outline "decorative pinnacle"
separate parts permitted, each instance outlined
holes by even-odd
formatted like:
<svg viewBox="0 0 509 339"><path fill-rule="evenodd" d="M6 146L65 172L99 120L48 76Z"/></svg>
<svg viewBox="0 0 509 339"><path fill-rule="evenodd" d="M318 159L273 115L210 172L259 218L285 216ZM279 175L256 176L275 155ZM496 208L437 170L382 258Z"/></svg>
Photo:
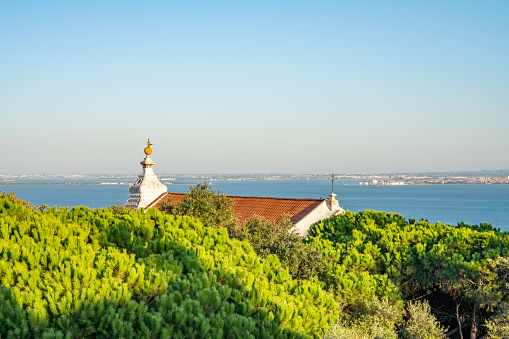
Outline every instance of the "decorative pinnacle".
<svg viewBox="0 0 509 339"><path fill-rule="evenodd" d="M152 150L150 146L153 145L148 138L147 146L148 145L144 150L144 151L146 155L150 155L152 152Z"/></svg>
<svg viewBox="0 0 509 339"><path fill-rule="evenodd" d="M329 175L329 178L327 179L331 180L332 186L331 194L332 192L333 194L334 182L335 181L338 179L334 174L333 172L330 177Z"/></svg>

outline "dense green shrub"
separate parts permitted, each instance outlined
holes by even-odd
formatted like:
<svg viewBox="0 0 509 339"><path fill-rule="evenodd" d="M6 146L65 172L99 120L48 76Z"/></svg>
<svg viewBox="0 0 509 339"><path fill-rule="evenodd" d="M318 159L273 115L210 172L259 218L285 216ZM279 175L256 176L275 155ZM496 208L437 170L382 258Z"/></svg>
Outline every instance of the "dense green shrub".
<svg viewBox="0 0 509 339"><path fill-rule="evenodd" d="M387 297L394 305L403 306L399 288L380 267L381 255L379 245L366 241L367 236L360 229L356 229L356 225L351 221L355 219L355 215L347 211L345 214L325 220L312 226L308 234L308 242L318 249L327 260L326 274L323 279L327 286L334 291L337 298L348 304L355 304L360 300L370 300L374 297Z"/></svg>
<svg viewBox="0 0 509 339"><path fill-rule="evenodd" d="M318 282L305 280L295 281L274 255L261 260L248 243L230 239L225 228L217 229L206 227L199 221L189 217L171 216L152 209L144 213L131 210L112 211L108 209L91 210L83 207L68 209L49 208L45 213L35 212L5 197L0 200L0 337L50 337L54 338L107 337L143 338L238 337L262 338L318 336L322 329L330 326L338 317L338 305L332 296L323 290Z"/></svg>
<svg viewBox="0 0 509 339"><path fill-rule="evenodd" d="M1 199L5 199L4 202L5 204L7 201L15 203L17 205L23 206L32 211L36 211L36 207L34 206L29 202L16 198L15 193L8 193L0 191L0 197Z"/></svg>
<svg viewBox="0 0 509 339"><path fill-rule="evenodd" d="M502 339L509 338L509 303L507 302L502 304L498 307L497 311L494 316L493 316L487 321L486 326L488 330L489 336L490 339ZM509 286L506 287L509 288Z"/></svg>
<svg viewBox="0 0 509 339"><path fill-rule="evenodd" d="M273 223L262 217L258 216L254 216L243 225L230 234L241 240L248 240L258 254L263 257L273 254L279 258L283 266L287 268L292 276L297 279L309 279L318 275L320 277L324 276L326 267L326 260L320 251L316 250L312 244L308 244L303 241L302 237L291 230L295 228L288 215L284 215L277 222Z"/></svg>
<svg viewBox="0 0 509 339"><path fill-rule="evenodd" d="M445 333L447 332L445 328L441 326L434 316L431 314L430 305L425 301L423 302L409 302L407 305L408 319L400 329L401 337L405 339L446 339Z"/></svg>
<svg viewBox="0 0 509 339"><path fill-rule="evenodd" d="M440 223L432 224L426 221L405 220L401 215L382 212L364 211L357 213L348 212L316 224L310 229L309 239L330 261L324 281L335 294L348 305L354 305L361 299L365 299L371 296L388 297L392 304L401 305L402 300L425 297L430 302L431 306L440 307L446 324L459 326L459 321L455 324L456 319L462 319L462 323L471 323L470 337L477 337L482 324L496 305L509 301L509 293L507 288L509 280L509 260L505 257L509 255L509 235L493 228L488 223L473 227L461 222L456 226L444 225Z"/></svg>
<svg viewBox="0 0 509 339"><path fill-rule="evenodd" d="M348 305L349 310L344 310L341 314L337 323L329 329L325 330L322 338L327 339L348 339L352 338L367 339L394 339L398 338L395 328L401 321L402 315L402 309L390 304L387 298L378 299L380 298L373 297L372 299L364 300L359 300L353 305Z"/></svg>

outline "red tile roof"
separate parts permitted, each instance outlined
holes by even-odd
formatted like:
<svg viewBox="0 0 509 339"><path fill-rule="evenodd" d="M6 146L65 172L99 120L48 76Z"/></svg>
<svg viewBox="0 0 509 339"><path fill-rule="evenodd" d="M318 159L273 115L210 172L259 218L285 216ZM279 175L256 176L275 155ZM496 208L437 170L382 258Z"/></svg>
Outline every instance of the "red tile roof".
<svg viewBox="0 0 509 339"><path fill-rule="evenodd" d="M324 201L320 199L299 199L283 198L261 197L227 196L235 201L234 212L240 223L246 222L254 215L262 216L272 222L277 221L284 214L289 214L293 224L297 223ZM179 193L169 193L164 193L146 208L151 208L161 209L161 204L169 200L172 203L178 203L184 198L185 194Z"/></svg>

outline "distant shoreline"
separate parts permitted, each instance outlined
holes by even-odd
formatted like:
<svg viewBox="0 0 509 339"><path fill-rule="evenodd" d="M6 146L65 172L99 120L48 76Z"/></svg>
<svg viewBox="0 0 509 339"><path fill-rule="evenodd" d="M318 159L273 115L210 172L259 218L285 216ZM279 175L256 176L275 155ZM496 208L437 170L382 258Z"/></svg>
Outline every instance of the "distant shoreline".
<svg viewBox="0 0 509 339"><path fill-rule="evenodd" d="M398 186L427 185L509 185L509 170L484 170L480 171L401 173L335 173L333 178L338 179L347 185ZM140 176L132 174L120 174L110 175L100 174L94 175L74 174L0 174L0 185L128 185L135 182ZM192 186L198 183L208 182L212 184L220 182L279 181L297 181L330 180L332 174L280 173L274 173L214 174L162 174L157 175L160 181L168 186L175 185L185 185Z"/></svg>
<svg viewBox="0 0 509 339"><path fill-rule="evenodd" d="M433 183L416 183L410 182L402 184L362 184L361 181L358 182L345 183L344 185L353 186L431 186L454 185L475 185L482 186L505 185L509 185L509 182L498 182L488 183L470 182L472 183L464 182L455 182ZM0 181L0 186L18 186L41 185L48 185L68 186L72 185L81 186L91 185L104 186L127 186L133 183L98 182L85 182L81 183L77 182L67 182L63 183L47 182L18 182L8 181L4 182ZM180 185L186 185L193 186L199 183L187 182L164 182L162 183L169 186ZM279 179L282 180L321 180L319 179ZM212 180L211 184L213 185L215 181L219 182L224 181L233 181L231 180L219 180ZM274 179L256 179L254 180L267 181L274 181ZM255 181L252 179L241 179L236 181Z"/></svg>
<svg viewBox="0 0 509 339"><path fill-rule="evenodd" d="M52 183L36 182L32 183L22 182L0 182L0 186L7 186L30 185L86 185L109 186L127 186L131 184L132 183L97 183L93 182L87 183L78 183L74 182L62 183ZM166 185L196 185L196 183L184 183L178 182L180 183L163 183Z"/></svg>

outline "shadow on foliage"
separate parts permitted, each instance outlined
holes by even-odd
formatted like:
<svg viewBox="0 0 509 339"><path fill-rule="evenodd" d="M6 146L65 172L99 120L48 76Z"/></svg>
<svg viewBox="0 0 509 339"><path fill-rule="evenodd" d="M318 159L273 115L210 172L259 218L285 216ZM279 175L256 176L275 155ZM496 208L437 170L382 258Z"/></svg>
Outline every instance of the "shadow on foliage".
<svg viewBox="0 0 509 339"><path fill-rule="evenodd" d="M289 327L293 314L264 297L264 292L244 286L239 276L222 267L204 266L198 255L200 248L188 247L175 241L166 239L159 226L169 221L160 214L145 214L127 210L116 214L108 210L75 209L71 211L50 209L44 213L28 211L16 204L0 204L0 224L7 219L3 227L0 240L4 239L3 255L0 259L0 283L8 285L0 288L0 337L15 338L109 338L113 337L136 338L198 338L213 337L236 338L303 338L309 336ZM25 248L28 254L16 256L17 248ZM48 252L57 257L58 262L50 262ZM17 216L28 222L21 227ZM193 220L180 218L176 224Z"/></svg>

